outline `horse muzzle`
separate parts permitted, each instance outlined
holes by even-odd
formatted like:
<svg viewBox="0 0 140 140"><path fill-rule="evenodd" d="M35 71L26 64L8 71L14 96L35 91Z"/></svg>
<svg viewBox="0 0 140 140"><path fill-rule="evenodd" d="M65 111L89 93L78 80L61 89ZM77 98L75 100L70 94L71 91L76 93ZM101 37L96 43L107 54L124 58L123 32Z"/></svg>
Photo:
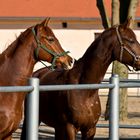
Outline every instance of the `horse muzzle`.
<svg viewBox="0 0 140 140"><path fill-rule="evenodd" d="M139 61L135 61L134 66L133 64L133 68L135 71L139 71L140 69L140 59Z"/></svg>
<svg viewBox="0 0 140 140"><path fill-rule="evenodd" d="M68 56L66 56L70 58L61 57L56 59L56 60L55 64L57 68L62 68L66 70L72 69L72 68L74 64L75 59L74 61L74 59Z"/></svg>

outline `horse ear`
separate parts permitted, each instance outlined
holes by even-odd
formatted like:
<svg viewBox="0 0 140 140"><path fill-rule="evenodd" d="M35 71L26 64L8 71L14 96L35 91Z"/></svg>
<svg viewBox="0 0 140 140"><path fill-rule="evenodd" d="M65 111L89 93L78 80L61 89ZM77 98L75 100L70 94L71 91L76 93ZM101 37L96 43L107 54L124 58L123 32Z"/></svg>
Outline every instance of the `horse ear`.
<svg viewBox="0 0 140 140"><path fill-rule="evenodd" d="M41 23L45 28L47 26L50 19L51 18L47 18Z"/></svg>
<svg viewBox="0 0 140 140"><path fill-rule="evenodd" d="M125 29L126 28L131 26L129 25L131 25L133 21L132 17L128 17L125 23L124 24Z"/></svg>

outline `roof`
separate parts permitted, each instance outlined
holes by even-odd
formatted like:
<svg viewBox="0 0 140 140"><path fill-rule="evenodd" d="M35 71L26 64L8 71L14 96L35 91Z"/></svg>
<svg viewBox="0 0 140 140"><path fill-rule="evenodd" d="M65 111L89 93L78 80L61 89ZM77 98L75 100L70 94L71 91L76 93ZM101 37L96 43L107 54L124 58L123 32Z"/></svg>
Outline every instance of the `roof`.
<svg viewBox="0 0 140 140"><path fill-rule="evenodd" d="M0 6L0 17L72 17L91 18L96 18L100 17L98 10L96 6L96 0L21 0L23 1L17 0L2 0ZM105 2L106 7L108 15L110 16L111 14L111 0L104 0ZM136 13L137 17L140 17L140 5L139 5Z"/></svg>

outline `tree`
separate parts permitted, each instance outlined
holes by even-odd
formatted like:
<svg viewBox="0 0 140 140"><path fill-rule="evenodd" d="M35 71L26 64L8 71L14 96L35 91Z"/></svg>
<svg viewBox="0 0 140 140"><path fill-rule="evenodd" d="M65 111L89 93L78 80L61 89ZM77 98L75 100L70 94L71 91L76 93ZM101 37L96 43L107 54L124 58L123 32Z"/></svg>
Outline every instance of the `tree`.
<svg viewBox="0 0 140 140"><path fill-rule="evenodd" d="M109 19L107 15L106 9L104 4L104 0L97 0L96 3L98 4L96 4L99 10L101 16L102 22L103 27L106 29L110 27L111 27Z"/></svg>
<svg viewBox="0 0 140 140"><path fill-rule="evenodd" d="M138 4L138 0L112 0L112 11L111 24L112 26L118 24L120 24L125 22L127 18L131 16L134 20L136 9ZM127 116L127 89L120 89L120 120L124 120ZM127 79L128 77L128 71L126 67L122 64L117 61L116 60L113 64L112 73L118 74L121 79ZM105 115L105 119L107 120L109 116L109 103L110 97L108 97L106 108ZM100 11L100 15L101 13L101 12L106 11L105 8L105 6L103 6L99 8L98 8ZM103 5L104 5L104 1L103 0L97 0L97 4L100 1L101 4L101 1ZM108 18L107 16L106 14L102 14L102 15L106 15L104 18ZM102 22L107 24L109 22ZM97 7L99 7L100 6L99 3ZM102 18L102 20L106 21L108 20L105 20ZM100 10L102 8L105 10ZM108 26L103 26L106 27L110 27ZM104 16L100 16L102 17ZM132 28L132 25L131 26Z"/></svg>

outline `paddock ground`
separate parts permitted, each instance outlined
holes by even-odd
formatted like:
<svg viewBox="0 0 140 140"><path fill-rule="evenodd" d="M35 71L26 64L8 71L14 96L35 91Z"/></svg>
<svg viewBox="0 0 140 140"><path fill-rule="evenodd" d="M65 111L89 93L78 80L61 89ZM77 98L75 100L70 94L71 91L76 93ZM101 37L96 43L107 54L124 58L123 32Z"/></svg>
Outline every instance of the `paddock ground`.
<svg viewBox="0 0 140 140"><path fill-rule="evenodd" d="M139 125L140 127L140 97L128 97L128 119L127 119L124 121L119 123L122 124L135 125ZM140 140L140 129L132 129L120 128L120 140ZM54 137L53 128L46 127L44 124L41 124L40 128L39 126L39 140L54 140ZM97 131L95 136L95 140L108 140L108 135L109 133L108 128L97 128ZM101 97L100 96L102 109L102 114L99 122L97 123L100 124L108 124L108 121L104 121L104 113L107 97L105 96ZM13 135L13 140L18 140L20 139L21 129L19 128ZM80 140L80 134L77 135L77 140Z"/></svg>

